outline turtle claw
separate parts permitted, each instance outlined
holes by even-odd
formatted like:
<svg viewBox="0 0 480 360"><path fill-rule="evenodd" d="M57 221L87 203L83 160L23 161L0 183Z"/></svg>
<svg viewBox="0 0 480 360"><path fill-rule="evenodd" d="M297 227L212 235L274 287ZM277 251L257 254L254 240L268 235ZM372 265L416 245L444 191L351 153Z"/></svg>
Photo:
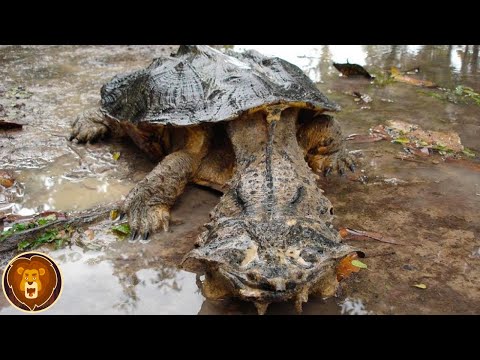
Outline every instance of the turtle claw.
<svg viewBox="0 0 480 360"><path fill-rule="evenodd" d="M309 160L309 164L313 171L320 175L321 173L325 177L327 177L333 173L338 174L341 176L345 175L349 168L353 173L356 169L355 164L355 159L344 149L342 150L330 155L317 155Z"/></svg>
<svg viewBox="0 0 480 360"><path fill-rule="evenodd" d="M137 230L133 230L132 235L131 233L130 241L135 241L135 240L137 236L138 232Z"/></svg>

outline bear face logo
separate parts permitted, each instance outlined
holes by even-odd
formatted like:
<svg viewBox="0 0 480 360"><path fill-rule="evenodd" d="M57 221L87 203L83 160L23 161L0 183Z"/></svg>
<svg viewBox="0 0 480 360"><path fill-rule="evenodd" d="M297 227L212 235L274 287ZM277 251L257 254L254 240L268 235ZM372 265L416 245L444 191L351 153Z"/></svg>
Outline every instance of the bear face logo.
<svg viewBox="0 0 480 360"><path fill-rule="evenodd" d="M15 257L7 266L4 272L2 282L5 294L10 303L21 310L29 312L36 312L47 309L57 300L60 294L62 286L61 274L57 265L46 254L29 252L21 254Z"/></svg>

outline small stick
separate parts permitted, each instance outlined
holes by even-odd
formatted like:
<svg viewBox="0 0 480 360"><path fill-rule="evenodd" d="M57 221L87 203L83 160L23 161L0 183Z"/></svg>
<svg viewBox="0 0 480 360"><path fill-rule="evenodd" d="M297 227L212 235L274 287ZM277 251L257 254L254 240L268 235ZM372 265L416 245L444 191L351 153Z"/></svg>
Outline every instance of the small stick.
<svg viewBox="0 0 480 360"><path fill-rule="evenodd" d="M15 232L4 240L0 242L0 253L8 251L15 250L20 242L26 240L33 239L39 236L48 230L57 230L64 229L67 227L80 227L109 218L111 211L120 208L122 204L121 201L109 205L97 207L80 212L67 215L65 219L59 219L38 227L22 231Z"/></svg>

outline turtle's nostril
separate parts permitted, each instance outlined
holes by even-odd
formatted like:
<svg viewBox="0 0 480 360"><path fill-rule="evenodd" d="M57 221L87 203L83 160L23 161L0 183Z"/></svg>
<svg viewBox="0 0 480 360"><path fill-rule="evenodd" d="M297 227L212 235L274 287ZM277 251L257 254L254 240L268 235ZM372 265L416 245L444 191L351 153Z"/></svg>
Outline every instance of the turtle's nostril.
<svg viewBox="0 0 480 360"><path fill-rule="evenodd" d="M282 278L277 278L279 277L268 280L270 284L274 289L276 291L285 291L286 287L286 283L284 279Z"/></svg>

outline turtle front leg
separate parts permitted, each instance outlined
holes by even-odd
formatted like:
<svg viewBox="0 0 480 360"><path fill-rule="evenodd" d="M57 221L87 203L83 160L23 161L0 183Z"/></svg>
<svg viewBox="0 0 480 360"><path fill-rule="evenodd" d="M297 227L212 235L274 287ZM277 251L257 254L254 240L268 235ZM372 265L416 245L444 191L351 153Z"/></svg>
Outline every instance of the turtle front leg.
<svg viewBox="0 0 480 360"><path fill-rule="evenodd" d="M186 145L183 149L170 154L163 159L149 174L130 191L124 204L123 212L128 215L131 232L131 239L134 240L138 234L145 240L153 233L160 229L168 232L170 219L170 210L178 197L182 194L187 183L191 181L208 149L208 132L200 128L188 130Z"/></svg>
<svg viewBox="0 0 480 360"><path fill-rule="evenodd" d="M84 143L88 142L93 143L100 139L101 139L108 135L123 136L124 133L120 125L105 117L99 109L92 109L79 114L72 124L72 126L69 138L70 141L77 139L78 143Z"/></svg>
<svg viewBox="0 0 480 360"><path fill-rule="evenodd" d="M332 171L342 175L349 169L355 172L355 162L353 156L349 154L345 147L345 141L339 123L330 116L322 114L306 121L298 128L297 137L300 146L304 149L306 161L315 173L322 174L326 176L332 172Z"/></svg>

